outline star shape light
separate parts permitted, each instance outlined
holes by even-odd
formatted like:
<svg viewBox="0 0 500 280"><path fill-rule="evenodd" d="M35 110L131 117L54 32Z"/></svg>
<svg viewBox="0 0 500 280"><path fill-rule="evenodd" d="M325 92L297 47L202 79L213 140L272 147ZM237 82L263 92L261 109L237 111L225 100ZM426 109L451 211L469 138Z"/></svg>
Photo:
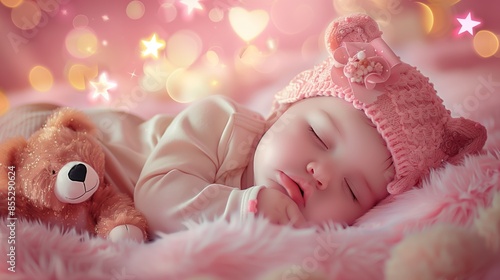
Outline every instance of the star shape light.
<svg viewBox="0 0 500 280"><path fill-rule="evenodd" d="M95 89L91 97L94 99L101 97L108 101L110 100L110 96L108 90L109 90L116 87L117 85L116 83L112 82L107 79L107 75L106 73L102 73L99 77L97 82L90 81L91 86Z"/></svg>
<svg viewBox="0 0 500 280"><path fill-rule="evenodd" d="M154 58L158 58L158 52L159 50L164 48L165 46L165 42L161 40L157 40L156 36L158 35L154 34L153 35L149 41L145 40L141 40L142 44L146 47L144 51L142 51L142 56L145 57L149 55L153 56Z"/></svg>
<svg viewBox="0 0 500 280"><path fill-rule="evenodd" d="M473 28L481 23L482 22L472 20L471 17L471 13L469 12L466 18L457 18L461 25L460 31L459 29L458 34L460 34L466 31L473 35Z"/></svg>
<svg viewBox="0 0 500 280"><path fill-rule="evenodd" d="M203 8L199 2L201 0L182 0L179 2L183 4L187 7L188 11L188 14L191 14L194 9L202 10Z"/></svg>

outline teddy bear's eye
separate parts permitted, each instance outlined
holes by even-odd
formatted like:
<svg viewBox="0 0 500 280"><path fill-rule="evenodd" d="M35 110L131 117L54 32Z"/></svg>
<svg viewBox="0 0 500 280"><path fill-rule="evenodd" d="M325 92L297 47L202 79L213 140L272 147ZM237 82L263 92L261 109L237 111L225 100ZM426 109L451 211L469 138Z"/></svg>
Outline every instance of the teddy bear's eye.
<svg viewBox="0 0 500 280"><path fill-rule="evenodd" d="M56 174L56 171L55 170L51 170L51 174L54 175Z"/></svg>

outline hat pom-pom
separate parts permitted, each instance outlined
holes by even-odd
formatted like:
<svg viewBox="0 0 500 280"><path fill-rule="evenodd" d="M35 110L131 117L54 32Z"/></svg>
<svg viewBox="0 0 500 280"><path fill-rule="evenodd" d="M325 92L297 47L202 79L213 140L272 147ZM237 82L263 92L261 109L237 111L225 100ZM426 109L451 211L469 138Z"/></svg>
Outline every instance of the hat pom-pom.
<svg viewBox="0 0 500 280"><path fill-rule="evenodd" d="M325 33L325 40L327 49L331 55L334 50L338 48L342 42L369 42L376 38L380 37L382 34L376 21L367 15L363 14L354 14L356 15L351 15L334 20L328 27Z"/></svg>

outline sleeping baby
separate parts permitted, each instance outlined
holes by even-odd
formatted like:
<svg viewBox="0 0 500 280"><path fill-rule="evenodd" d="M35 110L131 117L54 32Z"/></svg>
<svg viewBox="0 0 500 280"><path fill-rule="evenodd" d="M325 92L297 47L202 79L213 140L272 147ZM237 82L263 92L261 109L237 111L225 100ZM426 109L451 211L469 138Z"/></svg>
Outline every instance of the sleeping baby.
<svg viewBox="0 0 500 280"><path fill-rule="evenodd" d="M432 169L440 167L444 162L457 163L467 154L480 151L486 140L486 129L479 124L465 118L452 118L426 77L415 68L401 61L384 41L376 22L366 15L353 15L333 21L326 31L326 46L330 55L323 63L296 76L286 88L276 94L271 114L266 118L223 96L212 96L193 103L176 116L159 115L145 121L134 116L104 109L84 110L102 129L99 139L106 153L106 179L123 191L133 195L136 207L147 217L151 231L169 233L184 230L188 221L212 220L221 217L227 220L261 216L276 224L300 227L319 225L329 222L350 225L379 203L388 203L397 195L420 184ZM20 127L20 114L14 110L2 118L2 126L10 125L10 134ZM32 108L22 118L40 119L49 114Z"/></svg>

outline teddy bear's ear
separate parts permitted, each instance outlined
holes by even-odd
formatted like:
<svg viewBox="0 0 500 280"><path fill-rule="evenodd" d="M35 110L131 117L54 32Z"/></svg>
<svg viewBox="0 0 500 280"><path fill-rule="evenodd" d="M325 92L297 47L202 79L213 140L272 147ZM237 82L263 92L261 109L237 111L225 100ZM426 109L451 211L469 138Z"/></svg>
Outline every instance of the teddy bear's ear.
<svg viewBox="0 0 500 280"><path fill-rule="evenodd" d="M25 149L27 142L23 137L15 137L17 138L12 138L0 144L0 188L8 187L8 172L15 172L18 167L17 161L17 157L21 151Z"/></svg>
<svg viewBox="0 0 500 280"><path fill-rule="evenodd" d="M365 14L354 14L348 16L339 18L330 23L325 33L325 39L326 47L330 55L344 42L369 42L376 38L380 37L382 34L377 23L372 18Z"/></svg>
<svg viewBox="0 0 500 280"><path fill-rule="evenodd" d="M71 129L77 132L87 132L92 134L96 134L96 128L95 124L91 121L89 117L82 112L78 110L70 108L63 108L54 112L48 119L46 123L46 127L66 127Z"/></svg>

